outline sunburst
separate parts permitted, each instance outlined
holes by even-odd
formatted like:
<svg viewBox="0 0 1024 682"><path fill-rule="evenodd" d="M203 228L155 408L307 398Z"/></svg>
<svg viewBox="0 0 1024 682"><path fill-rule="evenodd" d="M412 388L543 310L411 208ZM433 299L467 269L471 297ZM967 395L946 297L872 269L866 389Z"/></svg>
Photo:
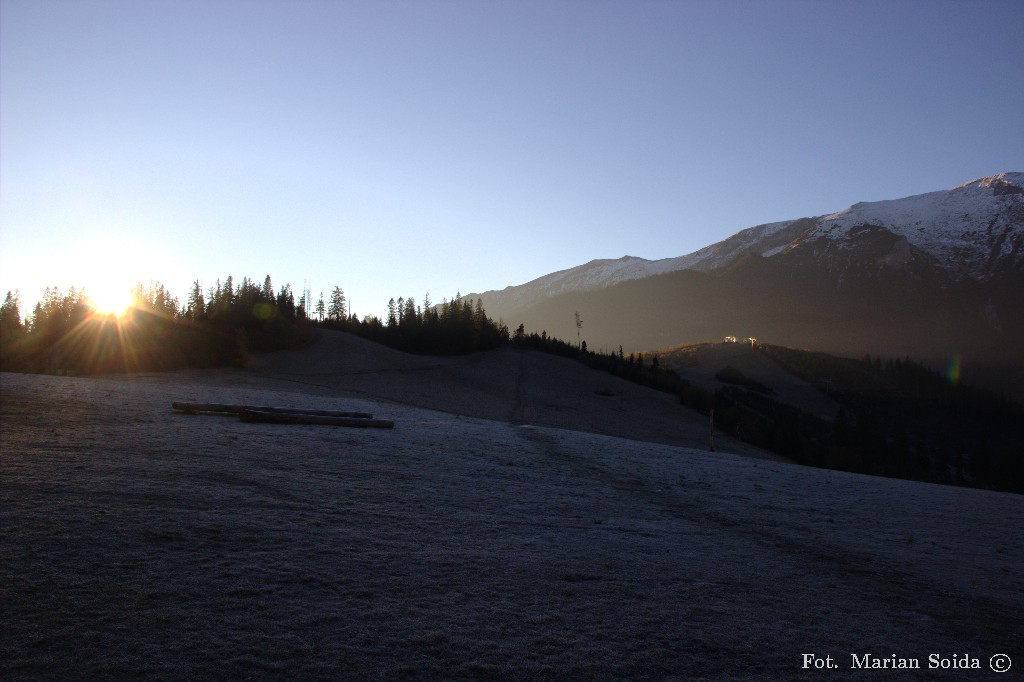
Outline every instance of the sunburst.
<svg viewBox="0 0 1024 682"><path fill-rule="evenodd" d="M126 282L111 281L92 285L85 290L89 301L96 313L108 316L112 315L119 318L125 315L135 304L135 298Z"/></svg>
<svg viewBox="0 0 1024 682"><path fill-rule="evenodd" d="M125 315L136 303L133 293L133 280L131 273L137 270L142 257L139 247L125 238L112 235L100 235L85 239L79 246L80 258L79 268L83 276L86 296L94 311L101 316L113 316L119 318Z"/></svg>

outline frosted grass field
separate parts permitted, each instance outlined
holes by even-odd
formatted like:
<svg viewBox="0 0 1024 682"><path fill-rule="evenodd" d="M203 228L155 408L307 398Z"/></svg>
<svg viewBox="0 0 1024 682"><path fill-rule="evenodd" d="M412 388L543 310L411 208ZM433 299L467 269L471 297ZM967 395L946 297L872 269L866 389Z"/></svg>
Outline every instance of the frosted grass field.
<svg viewBox="0 0 1024 682"><path fill-rule="evenodd" d="M219 371L97 379L3 374L0 410L0 679L469 679L677 679L824 678L827 672L803 668L805 652L834 658L839 676L864 676L850 667L852 655L918 658L928 678L993 678L989 658L1003 652L1024 669L1024 498L1013 495L830 472L780 462L532 424L530 413L558 414L532 402L517 421L471 417L368 396L369 384L355 392L337 377L317 383L294 369L298 354L271 357L259 372ZM182 399L368 411L397 423L394 430L248 424L229 418L172 414L170 402ZM977 657L983 670L926 669L932 654ZM392 372L406 382L430 372L407 368Z"/></svg>

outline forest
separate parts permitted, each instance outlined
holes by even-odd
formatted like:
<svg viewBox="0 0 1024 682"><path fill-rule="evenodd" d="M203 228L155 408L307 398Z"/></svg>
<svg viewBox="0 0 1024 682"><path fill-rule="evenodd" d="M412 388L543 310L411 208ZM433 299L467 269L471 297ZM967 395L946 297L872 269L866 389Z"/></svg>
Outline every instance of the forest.
<svg viewBox="0 0 1024 682"><path fill-rule="evenodd" d="M571 358L597 370L676 395L682 405L706 415L718 431L808 465L915 480L1024 492L1024 407L985 390L950 383L946 378L909 359L847 358L762 344L758 350L791 373L824 390L841 405L835 420L827 421L777 400L770 387L752 380L733 368L723 369L716 378L724 385L716 392L693 386L653 354L589 351L585 339L573 344L541 333L527 333L522 323L511 334L504 322L490 319L478 298L474 303L458 295L435 306L426 295L421 306L412 297L389 300L386 319L370 316L360 319L348 312L344 291L338 286L314 303L308 290L296 298L290 284L275 290L268 275L261 284L245 277L237 284L231 275L204 291L197 280L183 302L159 284L134 288L134 305L123 317L96 314L85 290L48 288L27 319L22 319L18 295L8 292L0 310L0 370L58 374L92 374L244 365L250 354L283 349L310 341L316 327L346 331L406 352L439 355L466 354L510 345Z"/></svg>
<svg viewBox="0 0 1024 682"><path fill-rule="evenodd" d="M290 285L274 291L269 275L261 285L245 277L237 286L230 275L205 291L196 281L184 303L161 284L136 285L133 294L134 303L122 317L99 314L93 308L86 289L71 288L66 294L56 287L47 288L29 317L22 320L19 295L8 292L0 309L0 370L57 374L93 374L117 372L148 371L241 364L250 353L282 349L308 340L311 334L302 303L297 305Z"/></svg>
<svg viewBox="0 0 1024 682"><path fill-rule="evenodd" d="M345 317L344 293L335 287L327 315L322 320L318 316L314 323L323 327L350 332L379 343L408 352L436 355L456 355L495 349L510 342L508 327L501 321L495 322L487 316L479 298L473 303L457 294L451 301L445 300L439 305L432 304L426 294L423 306L417 305L413 297L389 299L387 316L385 321L373 316L365 317L361 321L352 316ZM318 302L318 310L324 307Z"/></svg>
<svg viewBox="0 0 1024 682"><path fill-rule="evenodd" d="M427 295L420 307L412 297L389 300L387 317L366 316L361 320L348 313L344 289L335 286L326 301L322 293L314 303L310 291L303 291L297 300L290 284L275 291L269 275L260 283L247 277L237 283L231 275L205 290L196 280L184 302L160 284L136 285L133 293L134 305L121 317L96 313L85 289L71 288L66 294L56 287L47 288L30 315L23 319L19 294L8 292L0 309L0 366L1 370L57 374L94 374L115 372L152 371L244 364L248 355L291 347L309 341L316 326L344 331L409 352L444 355L488 350L509 343L508 327L487 317L479 299L473 303L459 295L434 306Z"/></svg>

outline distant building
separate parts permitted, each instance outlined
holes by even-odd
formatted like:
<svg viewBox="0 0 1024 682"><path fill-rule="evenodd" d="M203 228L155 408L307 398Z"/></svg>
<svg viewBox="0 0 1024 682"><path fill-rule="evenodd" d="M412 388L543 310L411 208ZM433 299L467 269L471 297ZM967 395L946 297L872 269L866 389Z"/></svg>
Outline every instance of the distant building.
<svg viewBox="0 0 1024 682"><path fill-rule="evenodd" d="M741 340L745 344L749 343L752 348L758 347L758 343L756 337L746 337ZM723 339L723 343L730 344L735 344L740 342L739 338L735 336L725 336Z"/></svg>

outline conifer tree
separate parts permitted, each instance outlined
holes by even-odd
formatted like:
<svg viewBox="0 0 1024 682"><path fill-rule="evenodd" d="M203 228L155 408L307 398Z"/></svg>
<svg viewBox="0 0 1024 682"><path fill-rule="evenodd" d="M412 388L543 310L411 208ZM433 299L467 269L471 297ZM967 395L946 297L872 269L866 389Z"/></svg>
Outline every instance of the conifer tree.
<svg viewBox="0 0 1024 682"><path fill-rule="evenodd" d="M397 324L396 303L393 297L388 301L388 312L387 327L392 328L396 326Z"/></svg>
<svg viewBox="0 0 1024 682"><path fill-rule="evenodd" d="M327 315L329 320L337 322L341 322L345 320L346 316L346 301L344 293L340 286L335 286L331 295L327 311Z"/></svg>
<svg viewBox="0 0 1024 682"><path fill-rule="evenodd" d="M235 294L232 275L228 275L223 285L222 296L225 306L229 307L234 301Z"/></svg>
<svg viewBox="0 0 1024 682"><path fill-rule="evenodd" d="M325 316L326 308L323 294L321 291L319 299L316 305L316 314L319 322L323 322Z"/></svg>
<svg viewBox="0 0 1024 682"><path fill-rule="evenodd" d="M410 297L404 301L404 311L401 318L409 324L415 324L419 322L414 297Z"/></svg>
<svg viewBox="0 0 1024 682"><path fill-rule="evenodd" d="M205 301L200 282L195 280L187 302L186 317L192 321L196 321L205 317Z"/></svg>
<svg viewBox="0 0 1024 682"><path fill-rule="evenodd" d="M20 295L18 291L12 292L8 291L2 305L0 305L0 334L5 338L9 338L14 335L18 334L22 331L22 327L20 311Z"/></svg>
<svg viewBox="0 0 1024 682"><path fill-rule="evenodd" d="M290 319L295 319L295 304L294 293L289 283L281 288L277 301L277 307L280 313Z"/></svg>

